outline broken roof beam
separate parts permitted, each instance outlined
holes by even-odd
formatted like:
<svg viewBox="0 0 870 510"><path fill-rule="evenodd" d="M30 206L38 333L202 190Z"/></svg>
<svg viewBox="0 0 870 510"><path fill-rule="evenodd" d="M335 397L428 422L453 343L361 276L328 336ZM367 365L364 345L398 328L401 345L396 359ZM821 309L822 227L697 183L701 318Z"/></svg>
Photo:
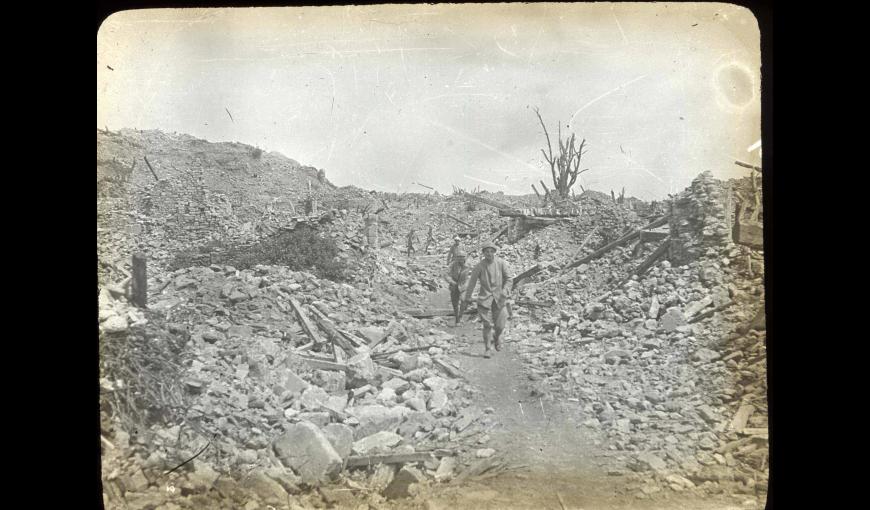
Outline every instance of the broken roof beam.
<svg viewBox="0 0 870 510"><path fill-rule="evenodd" d="M753 165L737 160L735 160L734 163L739 166L755 170L756 171L760 172L762 171L761 167L760 167Z"/></svg>
<svg viewBox="0 0 870 510"><path fill-rule="evenodd" d="M299 303L294 299L290 297L289 302L299 322L307 336L316 343L321 344L325 342L319 335L308 319L305 315Z"/></svg>
<svg viewBox="0 0 870 510"><path fill-rule="evenodd" d="M602 256L614 248L623 244L637 237L639 237L642 231L660 227L668 223L671 215L666 215L639 229L637 229L626 235L610 243L590 254L569 264L563 268L563 271L589 262Z"/></svg>
<svg viewBox="0 0 870 510"><path fill-rule="evenodd" d="M446 214L445 216L463 225L473 229L475 228L474 226L459 219L449 214Z"/></svg>

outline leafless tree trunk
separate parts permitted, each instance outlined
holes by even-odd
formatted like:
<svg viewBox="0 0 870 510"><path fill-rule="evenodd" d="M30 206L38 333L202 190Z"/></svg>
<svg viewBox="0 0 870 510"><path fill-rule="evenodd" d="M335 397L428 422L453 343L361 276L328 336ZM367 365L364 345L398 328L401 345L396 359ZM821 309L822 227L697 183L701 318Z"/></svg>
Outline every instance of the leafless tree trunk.
<svg viewBox="0 0 870 510"><path fill-rule="evenodd" d="M579 169L581 159L584 153L585 139L581 140L578 146L576 142L576 135L572 134L563 141L561 135L561 124L557 128L557 140L559 147L558 155L554 155L552 146L547 129L538 109L535 107L535 112L538 117L543 128L547 142L547 151L541 150L544 157L550 166L554 189L561 198L569 198L570 190L577 180L578 176L589 169Z"/></svg>

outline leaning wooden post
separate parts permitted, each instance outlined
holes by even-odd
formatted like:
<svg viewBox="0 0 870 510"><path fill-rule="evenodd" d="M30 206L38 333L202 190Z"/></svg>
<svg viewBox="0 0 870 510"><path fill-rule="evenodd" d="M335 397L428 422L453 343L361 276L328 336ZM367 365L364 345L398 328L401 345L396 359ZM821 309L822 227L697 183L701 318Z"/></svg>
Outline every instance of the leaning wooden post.
<svg viewBox="0 0 870 510"><path fill-rule="evenodd" d="M143 156L143 158L154 177L157 182L159 182L159 179L157 175L147 158Z"/></svg>
<svg viewBox="0 0 870 510"><path fill-rule="evenodd" d="M131 299L134 304L141 308L147 308L147 280L146 259L144 253L135 253L132 258L132 274L133 278L131 284Z"/></svg>

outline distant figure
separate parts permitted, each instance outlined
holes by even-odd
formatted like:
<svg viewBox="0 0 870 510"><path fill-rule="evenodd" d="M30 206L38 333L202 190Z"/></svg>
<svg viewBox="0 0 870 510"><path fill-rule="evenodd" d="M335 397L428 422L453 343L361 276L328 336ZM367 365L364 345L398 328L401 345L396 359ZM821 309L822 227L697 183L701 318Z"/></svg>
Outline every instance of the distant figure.
<svg viewBox="0 0 870 510"><path fill-rule="evenodd" d="M436 242L436 240L433 235L432 233L433 227L434 226L430 225L429 228L427 235L427 239L424 250L427 255L429 254L429 249L431 244Z"/></svg>
<svg viewBox="0 0 870 510"><path fill-rule="evenodd" d="M483 325L483 334L485 351L483 357L490 358L490 342L494 343L495 350L501 351L500 337L505 327L509 312L507 306L509 297L509 293L513 283L507 263L503 260L495 257L496 245L490 241L482 245L483 258L474 268L471 273L470 280L463 299L462 310L466 309L479 280L480 290L477 297L477 305L478 315Z"/></svg>
<svg viewBox="0 0 870 510"><path fill-rule="evenodd" d="M455 317L455 326L460 324L462 313L460 306L462 293L466 291L466 289L470 273L469 268L465 265L466 257L466 253L460 248L455 252L455 257L450 265L446 275L446 279L449 285L451 300Z"/></svg>
<svg viewBox="0 0 870 510"><path fill-rule="evenodd" d="M406 245L407 253L410 258L412 252L416 252L414 245L414 241L419 242L419 240L413 227L409 232L407 238L407 247Z"/></svg>
<svg viewBox="0 0 870 510"><path fill-rule="evenodd" d="M541 248L539 243L536 243L536 245L534 249L534 260L538 260L540 256L541 252Z"/></svg>
<svg viewBox="0 0 870 510"><path fill-rule="evenodd" d="M456 257L456 253L462 251L460 244L461 240L459 236L454 236L454 243L448 252L447 263L448 268L455 258Z"/></svg>

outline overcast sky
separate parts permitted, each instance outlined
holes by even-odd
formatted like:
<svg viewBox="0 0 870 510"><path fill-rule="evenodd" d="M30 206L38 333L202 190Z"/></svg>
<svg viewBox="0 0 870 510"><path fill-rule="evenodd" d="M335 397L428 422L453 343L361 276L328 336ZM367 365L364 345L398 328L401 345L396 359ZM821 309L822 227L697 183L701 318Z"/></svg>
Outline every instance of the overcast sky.
<svg viewBox="0 0 870 510"><path fill-rule="evenodd" d="M97 127L155 129L185 133L211 141L237 141L279 152L304 164L324 169L332 183L386 191L427 191L415 181L451 193L451 185L524 195L541 178L551 187L550 171L541 154L546 139L532 108L538 107L554 140L557 122L587 141L581 184L605 192L625 187L627 195L653 200L685 188L700 171L710 170L720 179L746 175L733 159L760 164L759 152L746 150L760 139L760 33L752 12L730 4L587 4L413 5L240 9L170 9L120 12L105 20L97 36Z"/></svg>

